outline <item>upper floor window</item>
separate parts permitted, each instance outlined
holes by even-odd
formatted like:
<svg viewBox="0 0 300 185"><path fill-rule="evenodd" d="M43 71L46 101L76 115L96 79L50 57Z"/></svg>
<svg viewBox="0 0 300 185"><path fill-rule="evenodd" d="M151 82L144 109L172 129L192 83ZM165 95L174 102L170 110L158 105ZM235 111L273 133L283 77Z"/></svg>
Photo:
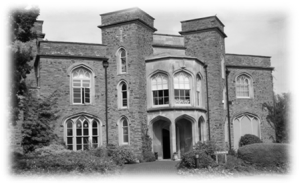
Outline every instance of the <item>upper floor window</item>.
<svg viewBox="0 0 300 185"><path fill-rule="evenodd" d="M198 75L196 81L197 81L196 94L196 105L199 106L201 105L201 100L202 102L201 97L201 79Z"/></svg>
<svg viewBox="0 0 300 185"><path fill-rule="evenodd" d="M82 67L80 67L73 70L72 75L72 100L73 104L90 104L91 102L91 85L92 75L90 71Z"/></svg>
<svg viewBox="0 0 300 185"><path fill-rule="evenodd" d="M190 104L190 88L191 90L190 83L190 77L187 73L183 72L180 72L176 74L174 78L174 90L175 100L175 104Z"/></svg>
<svg viewBox="0 0 300 185"><path fill-rule="evenodd" d="M79 117L72 118L67 120L66 122L65 133L65 139L67 148L71 150L87 150L91 147L95 148L100 146L100 126L98 120L95 119L90 117L83 116L79 116Z"/></svg>
<svg viewBox="0 0 300 185"><path fill-rule="evenodd" d="M125 82L121 82L119 86L119 104L120 106L118 107L123 108L127 108L128 106L128 95L127 84Z"/></svg>
<svg viewBox="0 0 300 185"><path fill-rule="evenodd" d="M124 48L120 48L122 49L119 49L118 54L118 59L119 73L127 73L127 53L125 49Z"/></svg>
<svg viewBox="0 0 300 185"><path fill-rule="evenodd" d="M236 94L237 98L249 98L251 97L251 93L252 89L251 88L251 78L248 76L244 74L241 75L236 78Z"/></svg>
<svg viewBox="0 0 300 185"><path fill-rule="evenodd" d="M159 73L152 77L151 81L153 98L153 105L164 105L169 104L169 96L168 83L168 79L167 75L166 75Z"/></svg>

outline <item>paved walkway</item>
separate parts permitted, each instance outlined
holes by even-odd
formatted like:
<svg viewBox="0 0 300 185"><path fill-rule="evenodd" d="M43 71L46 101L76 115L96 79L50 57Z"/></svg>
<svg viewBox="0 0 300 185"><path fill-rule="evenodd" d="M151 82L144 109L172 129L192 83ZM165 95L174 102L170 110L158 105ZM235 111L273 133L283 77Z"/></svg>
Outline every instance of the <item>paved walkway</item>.
<svg viewBox="0 0 300 185"><path fill-rule="evenodd" d="M176 164L180 161L174 161L168 160L170 161L162 161L148 162L137 164L126 164L121 173L121 175L129 176L142 175L150 175L169 176L169 175L173 176L177 174Z"/></svg>

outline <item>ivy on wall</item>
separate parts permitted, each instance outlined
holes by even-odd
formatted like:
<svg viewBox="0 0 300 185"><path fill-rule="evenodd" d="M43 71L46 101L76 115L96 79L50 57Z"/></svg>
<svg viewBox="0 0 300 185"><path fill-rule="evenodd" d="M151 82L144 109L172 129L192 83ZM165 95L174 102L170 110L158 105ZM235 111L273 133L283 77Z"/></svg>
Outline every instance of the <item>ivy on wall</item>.
<svg viewBox="0 0 300 185"><path fill-rule="evenodd" d="M26 98L24 118L22 134L22 140L21 144L23 148L24 153L32 152L36 149L44 146L48 146L52 142L57 141L58 138L56 134L53 132L55 128L55 122L59 116L58 114L59 111L56 105L59 96L58 89L49 96L45 98L40 98L31 94Z"/></svg>

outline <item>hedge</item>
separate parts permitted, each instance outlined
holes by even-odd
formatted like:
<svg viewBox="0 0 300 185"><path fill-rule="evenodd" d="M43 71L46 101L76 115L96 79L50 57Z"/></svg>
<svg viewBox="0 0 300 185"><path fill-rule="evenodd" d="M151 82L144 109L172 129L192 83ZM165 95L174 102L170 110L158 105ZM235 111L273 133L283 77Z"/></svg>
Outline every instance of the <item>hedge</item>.
<svg viewBox="0 0 300 185"><path fill-rule="evenodd" d="M237 154L238 152L238 157L248 163L266 167L273 166L279 166L286 165L288 162L288 149L289 145L287 144L271 143L256 143L258 144L253 144L244 146L239 148Z"/></svg>

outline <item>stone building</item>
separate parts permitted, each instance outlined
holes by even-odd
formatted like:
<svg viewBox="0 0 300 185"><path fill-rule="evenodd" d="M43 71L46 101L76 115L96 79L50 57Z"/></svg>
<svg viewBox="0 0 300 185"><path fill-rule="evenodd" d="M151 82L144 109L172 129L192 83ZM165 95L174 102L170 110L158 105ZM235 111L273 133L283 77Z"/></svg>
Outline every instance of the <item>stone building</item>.
<svg viewBox="0 0 300 185"><path fill-rule="evenodd" d="M240 137L247 133L256 135L266 142L270 142L274 132L266 121L267 111L263 110L262 104L266 102L272 102L273 84L270 57L266 56L231 54L225 53L225 39L224 24L215 16L200 18L181 22L182 29L178 35L158 34L154 26L154 18L138 8L132 8L113 12L101 14L102 23L99 27L102 31L102 44L50 41L43 40L42 27L43 21L36 22L36 27L41 36L38 45L38 54L34 64L34 71L28 78L28 84L41 96L46 97L55 92L59 94L59 100L56 106L60 109L60 116L56 123L55 132L65 143L70 150L84 150L90 142L95 147L107 144L107 137L109 144L133 146L137 153L141 153L143 128L148 128L148 134L152 138L153 152L157 152L159 159L169 159L175 151L180 155L192 149L193 145L199 141L213 140L224 149L232 148L237 149ZM108 61L108 68L103 67ZM228 128L228 117L231 123ZM106 82L108 92L106 97ZM228 100L227 95L226 87L228 87ZM108 127L108 135L105 133Z"/></svg>

